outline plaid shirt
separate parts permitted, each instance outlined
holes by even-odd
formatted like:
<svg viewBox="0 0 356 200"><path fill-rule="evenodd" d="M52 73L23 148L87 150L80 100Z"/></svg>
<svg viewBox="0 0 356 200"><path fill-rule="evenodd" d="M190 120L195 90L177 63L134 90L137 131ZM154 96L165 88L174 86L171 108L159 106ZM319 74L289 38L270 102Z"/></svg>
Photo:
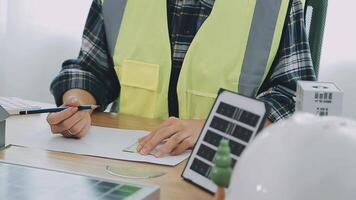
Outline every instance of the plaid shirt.
<svg viewBox="0 0 356 200"><path fill-rule="evenodd" d="M62 97L65 91L74 88L79 88L89 91L95 98L98 104L104 108L119 97L120 87L118 79L114 69L112 60L108 53L100 0L94 0L88 16L83 35L80 53L77 59L65 61L59 74L53 81L50 87L53 94L58 105L62 105ZM297 80L315 80L316 78L312 63L310 50L305 30L303 8L300 0L291 0L291 7L289 15L287 16L279 49L270 71L259 92L256 98L268 103L271 108L268 117L271 121L276 121L290 116L294 111L295 102L293 98L295 94ZM169 30L172 49L172 72L170 86L176 86L183 59L192 40L202 24L209 15L212 9L215 0L167 0L168 4L167 8L168 12ZM177 101L177 99L170 97L169 101Z"/></svg>

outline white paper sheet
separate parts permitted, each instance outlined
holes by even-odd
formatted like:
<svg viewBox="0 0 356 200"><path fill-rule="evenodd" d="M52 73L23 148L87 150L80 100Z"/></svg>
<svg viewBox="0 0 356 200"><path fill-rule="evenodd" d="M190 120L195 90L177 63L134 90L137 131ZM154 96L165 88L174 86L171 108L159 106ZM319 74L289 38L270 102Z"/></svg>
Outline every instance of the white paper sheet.
<svg viewBox="0 0 356 200"><path fill-rule="evenodd" d="M73 139L65 138L59 135L54 135L47 129L20 134L14 134L8 133L6 137L7 144L11 144L29 147L55 151L74 153L78 154L102 157L123 160L145 162L173 166L177 165L188 157L191 151L188 151L183 154L176 156L166 156L161 158L157 158L151 155L144 156L137 153L125 152L123 150L136 142L141 137L149 133L150 132L139 130L133 130L115 129L92 126L87 135L81 139Z"/></svg>

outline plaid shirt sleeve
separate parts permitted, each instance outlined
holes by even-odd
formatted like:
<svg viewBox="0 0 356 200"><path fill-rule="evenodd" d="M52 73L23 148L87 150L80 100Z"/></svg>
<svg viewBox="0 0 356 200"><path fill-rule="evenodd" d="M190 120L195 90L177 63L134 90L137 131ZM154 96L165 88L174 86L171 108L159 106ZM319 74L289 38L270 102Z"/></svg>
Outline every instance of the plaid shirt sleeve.
<svg viewBox="0 0 356 200"><path fill-rule="evenodd" d="M286 18L286 23L282 35L282 37L278 52L271 69L266 79L260 88L260 92L257 98L267 103L270 107L270 111L267 117L273 122L286 118L294 112L295 102L294 100L296 88L296 84L298 80L308 80L315 81L316 77L312 62L309 44L306 34L304 19L304 13L303 6L300 0L293 0L290 11L289 17Z"/></svg>
<svg viewBox="0 0 356 200"><path fill-rule="evenodd" d="M56 104L61 106L62 102L62 96L67 90L75 88L83 89L91 93L96 100L98 105L100 105L103 111L106 107L106 106L117 98L120 90L117 76L114 69L112 60L109 55L107 48L106 38L100 0L94 0L91 6L84 30L81 49L77 59L68 60L63 63L62 68L58 76L51 83L50 89L55 98Z"/></svg>

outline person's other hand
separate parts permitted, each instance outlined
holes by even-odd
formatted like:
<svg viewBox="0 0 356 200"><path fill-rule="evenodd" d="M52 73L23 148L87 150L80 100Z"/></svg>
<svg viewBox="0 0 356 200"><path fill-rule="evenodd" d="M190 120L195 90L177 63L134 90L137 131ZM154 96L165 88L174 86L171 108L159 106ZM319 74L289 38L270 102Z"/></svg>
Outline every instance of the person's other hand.
<svg viewBox="0 0 356 200"><path fill-rule="evenodd" d="M61 134L65 137L70 138L81 138L86 135L91 125L91 110L78 111L77 107L73 107L82 105L77 99L73 98L68 103L63 104L70 107L58 113L52 113L48 114L47 118L47 122L50 124L51 130L53 134Z"/></svg>
<svg viewBox="0 0 356 200"><path fill-rule="evenodd" d="M156 157L160 157L167 154L176 155L180 154L190 148L194 146L197 140L205 122L205 120L182 120L172 117L160 124L159 127L148 135L139 139L139 145L137 149L142 155L147 155L156 147L164 141L166 142L161 146L155 154Z"/></svg>

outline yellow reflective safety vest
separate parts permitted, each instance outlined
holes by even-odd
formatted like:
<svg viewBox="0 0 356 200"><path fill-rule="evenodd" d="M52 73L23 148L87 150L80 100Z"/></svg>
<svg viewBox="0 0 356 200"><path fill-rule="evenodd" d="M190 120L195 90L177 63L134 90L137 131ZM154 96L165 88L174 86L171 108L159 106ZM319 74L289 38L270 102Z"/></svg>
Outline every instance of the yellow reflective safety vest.
<svg viewBox="0 0 356 200"><path fill-rule="evenodd" d="M179 109L179 117L183 119L206 119L220 88L236 91L242 95L255 96L260 86L268 73L278 49L289 4L289 0L215 0L215 4L209 16L198 31L187 52L182 66L177 85L177 89ZM121 87L119 102L120 113L152 118L164 119L168 117L168 91L171 69L171 50L167 17L167 0L106 0L103 4L103 13L109 51L112 56Z"/></svg>

